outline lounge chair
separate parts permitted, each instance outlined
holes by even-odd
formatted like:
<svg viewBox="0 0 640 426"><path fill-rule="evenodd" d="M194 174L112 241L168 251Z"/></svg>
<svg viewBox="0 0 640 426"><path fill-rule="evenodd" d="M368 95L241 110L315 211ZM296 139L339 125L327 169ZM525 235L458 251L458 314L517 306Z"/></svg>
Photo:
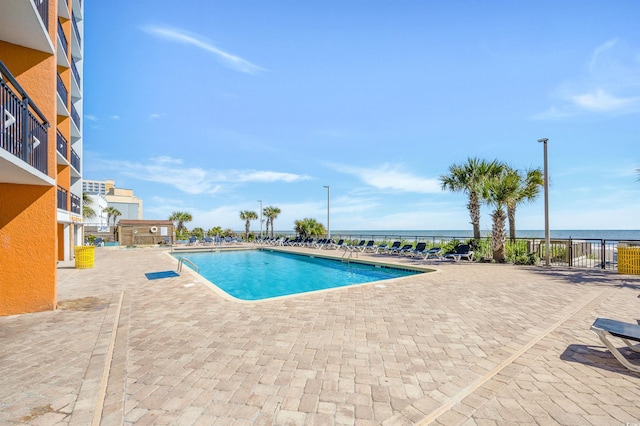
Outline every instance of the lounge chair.
<svg viewBox="0 0 640 426"><path fill-rule="evenodd" d="M406 253L411 250L413 250L413 244L406 244L401 247L393 250L391 251L394 255L395 254L401 255Z"/></svg>
<svg viewBox="0 0 640 426"><path fill-rule="evenodd" d="M361 253L362 252L373 251L375 248L375 241L373 240L369 240L364 246L360 248Z"/></svg>
<svg viewBox="0 0 640 426"><path fill-rule="evenodd" d="M94 241L93 245L99 247L103 247L104 245L104 240L102 238L98 237L94 240Z"/></svg>
<svg viewBox="0 0 640 426"><path fill-rule="evenodd" d="M423 254L423 259L425 260L430 259L432 258L441 260L442 258L442 249L439 247L434 247L425 251Z"/></svg>
<svg viewBox="0 0 640 426"><path fill-rule="evenodd" d="M395 250L399 249L401 245L401 241L395 241L391 246L379 249L379 253L380 251L383 253L391 253Z"/></svg>
<svg viewBox="0 0 640 426"><path fill-rule="evenodd" d="M466 259L472 262L474 253L471 249L469 245L463 244L458 246L455 252L448 253L443 257L446 259L453 259L456 263L462 259Z"/></svg>
<svg viewBox="0 0 640 426"><path fill-rule="evenodd" d="M336 244L332 239L325 247L327 249L336 249L336 250L344 246L344 239L340 239Z"/></svg>
<svg viewBox="0 0 640 426"><path fill-rule="evenodd" d="M413 257L417 257L418 256L423 257L426 250L426 243L424 242L418 242L415 248L405 254L409 255Z"/></svg>
<svg viewBox="0 0 640 426"><path fill-rule="evenodd" d="M378 245L373 247L372 252L373 253L379 253L381 249L382 251L386 250L388 248L388 244L386 243L382 243Z"/></svg>
<svg viewBox="0 0 640 426"><path fill-rule="evenodd" d="M345 246L345 249L353 251L358 250L358 251L362 249L365 246L366 240L362 240L356 245L351 245Z"/></svg>
<svg viewBox="0 0 640 426"><path fill-rule="evenodd" d="M198 240L197 237L193 236L191 236L188 241L187 245L196 245L198 244Z"/></svg>
<svg viewBox="0 0 640 426"><path fill-rule="evenodd" d="M633 372L640 373L640 365L633 364L609 341L608 337L613 336L620 338L632 351L640 353L640 347L631 343L631 341L640 342L640 325L627 323L605 318L597 318L590 328L595 333L615 357L622 365Z"/></svg>

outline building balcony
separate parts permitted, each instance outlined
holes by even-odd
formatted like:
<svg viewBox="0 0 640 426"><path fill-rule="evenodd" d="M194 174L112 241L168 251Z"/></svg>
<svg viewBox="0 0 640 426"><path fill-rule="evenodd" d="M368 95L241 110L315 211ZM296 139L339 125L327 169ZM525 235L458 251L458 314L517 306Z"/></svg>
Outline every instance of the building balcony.
<svg viewBox="0 0 640 426"><path fill-rule="evenodd" d="M70 210L72 213L81 214L81 202L80 197L72 193L71 195L70 193L71 204L71 208Z"/></svg>
<svg viewBox="0 0 640 426"><path fill-rule="evenodd" d="M81 169L80 161L80 157L72 147L71 150L71 164L74 169L79 173L80 173Z"/></svg>
<svg viewBox="0 0 640 426"><path fill-rule="evenodd" d="M57 142L56 146L57 150L65 159L67 158L68 146L68 142L64 136L58 131L57 132Z"/></svg>
<svg viewBox="0 0 640 426"><path fill-rule="evenodd" d="M60 21L58 21L57 32L58 36L58 40L60 44L62 47L64 55L67 56L68 54L68 42L61 25Z"/></svg>
<svg viewBox="0 0 640 426"><path fill-rule="evenodd" d="M82 39L80 35L80 31L79 31L77 22L76 17L73 13L72 16L72 26L74 30L74 32L77 38L78 45L81 45L82 41Z"/></svg>
<svg viewBox="0 0 640 426"><path fill-rule="evenodd" d="M68 104L69 96L68 91L62 79L58 73L57 78L57 93L61 102L61 106L65 106L63 111L67 114L62 113L58 107L58 115L68 115Z"/></svg>
<svg viewBox="0 0 640 426"><path fill-rule="evenodd" d="M16 45L22 46L51 54L55 53L54 45L49 37L48 30L48 26L49 18L48 14L49 6L49 0L40 0L36 1L28 0L16 0L10 1L2 0L0 3L0 39Z"/></svg>
<svg viewBox="0 0 640 426"><path fill-rule="evenodd" d="M42 113L2 62L0 62L0 121L0 152L2 158L0 165L0 182L28 183L41 185L49 182L48 174L48 152L47 135L49 124ZM21 165L16 159L21 160L33 169ZM34 170L44 175L33 174Z"/></svg>
<svg viewBox="0 0 640 426"><path fill-rule="evenodd" d="M81 128L81 121L80 116L76 109L74 105L71 105L71 116L74 123L78 129L79 131Z"/></svg>
<svg viewBox="0 0 640 426"><path fill-rule="evenodd" d="M68 211L68 191L62 187L58 186L57 191L57 207L58 209Z"/></svg>

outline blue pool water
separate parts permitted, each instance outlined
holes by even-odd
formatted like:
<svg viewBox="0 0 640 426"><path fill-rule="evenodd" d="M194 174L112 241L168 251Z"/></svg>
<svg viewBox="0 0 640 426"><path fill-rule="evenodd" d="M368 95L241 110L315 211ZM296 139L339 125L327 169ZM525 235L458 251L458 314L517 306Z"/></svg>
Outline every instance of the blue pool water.
<svg viewBox="0 0 640 426"><path fill-rule="evenodd" d="M333 260L302 255L269 251L247 251L210 252L181 254L173 254L178 258L185 257L198 266L200 274L230 295L242 300L257 300L312 291L413 275L422 272L352 262L344 263L339 260Z"/></svg>

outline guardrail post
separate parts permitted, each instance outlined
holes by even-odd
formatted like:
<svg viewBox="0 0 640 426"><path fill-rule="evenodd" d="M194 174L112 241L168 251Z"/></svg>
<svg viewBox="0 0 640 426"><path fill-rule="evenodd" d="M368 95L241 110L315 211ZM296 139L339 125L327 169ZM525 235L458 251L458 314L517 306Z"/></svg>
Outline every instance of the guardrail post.
<svg viewBox="0 0 640 426"><path fill-rule="evenodd" d="M571 237L569 237L568 244L568 254L569 258L568 261L569 267L572 267L573 265L573 246Z"/></svg>

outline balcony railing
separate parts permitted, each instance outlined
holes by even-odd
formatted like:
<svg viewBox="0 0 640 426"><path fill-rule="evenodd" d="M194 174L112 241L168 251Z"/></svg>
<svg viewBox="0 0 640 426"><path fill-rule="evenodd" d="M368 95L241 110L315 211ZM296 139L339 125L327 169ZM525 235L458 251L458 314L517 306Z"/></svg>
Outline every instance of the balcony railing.
<svg viewBox="0 0 640 426"><path fill-rule="evenodd" d="M71 116L74 122L79 130L81 129L81 123L80 116L77 111L74 105L72 103L71 108Z"/></svg>
<svg viewBox="0 0 640 426"><path fill-rule="evenodd" d="M72 26L76 35L78 40L78 44L81 45L81 38L79 30L77 26L77 22L75 17L76 16L72 14Z"/></svg>
<svg viewBox="0 0 640 426"><path fill-rule="evenodd" d="M73 148L71 148L71 164L79 173L80 171L80 158L79 156Z"/></svg>
<svg viewBox="0 0 640 426"><path fill-rule="evenodd" d="M77 67L74 59L72 57L71 66L72 72L75 78L79 88L80 86L81 88L81 81Z"/></svg>
<svg viewBox="0 0 640 426"><path fill-rule="evenodd" d="M68 147L68 143L65 137L58 131L57 132L57 145L56 143L57 151L66 159L67 157Z"/></svg>
<svg viewBox="0 0 640 426"><path fill-rule="evenodd" d="M70 211L77 214L80 214L81 210L81 204L80 197L76 196L75 194L71 194L70 196L71 200L71 209Z"/></svg>
<svg viewBox="0 0 640 426"><path fill-rule="evenodd" d="M48 150L47 139L47 130L49 125L43 114L11 74L0 60L0 147L45 174L48 172L47 154Z"/></svg>
<svg viewBox="0 0 640 426"><path fill-rule="evenodd" d="M63 210L68 211L68 202L67 197L68 191L62 187L58 186L57 193L57 208Z"/></svg>
<svg viewBox="0 0 640 426"><path fill-rule="evenodd" d="M60 97L63 101L65 105L65 107L68 103L68 91L66 87L59 74L57 76L57 92Z"/></svg>
<svg viewBox="0 0 640 426"><path fill-rule="evenodd" d="M65 55L67 55L68 49L68 42L61 25L60 21L58 21L58 26L57 31L58 37L63 47Z"/></svg>
<svg viewBox="0 0 640 426"><path fill-rule="evenodd" d="M48 31L48 19L49 1L47 0L35 0L36 7L41 18L44 24Z"/></svg>

